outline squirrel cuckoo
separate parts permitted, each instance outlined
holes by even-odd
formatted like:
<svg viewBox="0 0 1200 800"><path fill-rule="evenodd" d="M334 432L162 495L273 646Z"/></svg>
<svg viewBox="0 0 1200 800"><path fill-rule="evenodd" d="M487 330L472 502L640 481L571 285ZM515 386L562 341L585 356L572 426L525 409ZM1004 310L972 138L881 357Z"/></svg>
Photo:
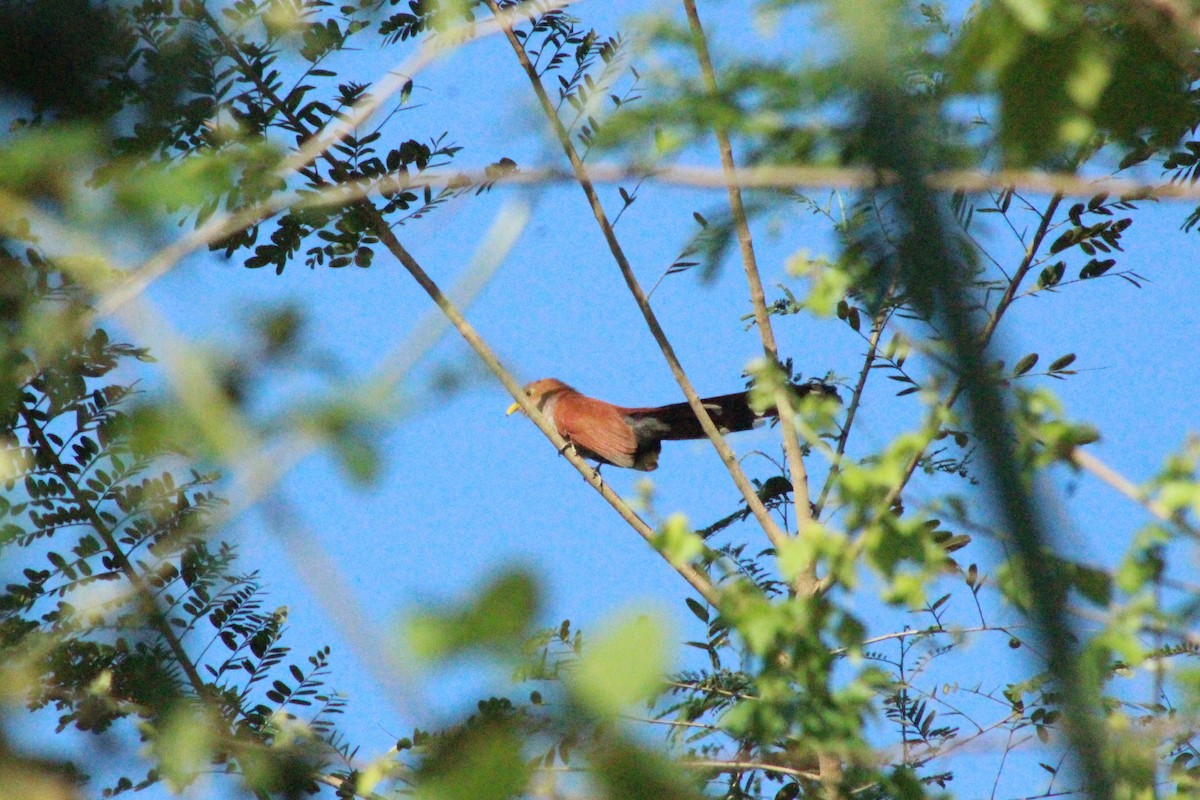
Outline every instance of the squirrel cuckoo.
<svg viewBox="0 0 1200 800"><path fill-rule="evenodd" d="M633 408L618 406L584 395L560 380L548 378L535 381L524 387L524 393L555 426L562 437L574 445L581 456L606 464L645 471L657 469L662 440L706 439L700 421L686 402L656 407ZM722 434L748 430L777 412L772 408L761 414L751 409L746 391L700 400ZM792 386L801 397L814 392L837 398L836 389L823 383L814 382ZM507 410L508 416L519 410L519 404L513 403Z"/></svg>

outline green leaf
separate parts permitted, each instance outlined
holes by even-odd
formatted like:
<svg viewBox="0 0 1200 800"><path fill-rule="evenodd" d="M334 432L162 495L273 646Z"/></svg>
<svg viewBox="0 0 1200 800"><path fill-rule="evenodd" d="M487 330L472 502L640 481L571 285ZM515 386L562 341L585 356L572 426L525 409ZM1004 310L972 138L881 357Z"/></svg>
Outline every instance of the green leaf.
<svg viewBox="0 0 1200 800"><path fill-rule="evenodd" d="M1072 353L1061 357L1052 362L1047 369L1050 372L1058 372L1073 363L1076 359L1076 355Z"/></svg>
<svg viewBox="0 0 1200 800"><path fill-rule="evenodd" d="M600 716L614 717L632 704L645 700L659 688L669 665L666 642L675 640L661 620L638 614L621 617L591 639L573 676L572 687L580 703Z"/></svg>
<svg viewBox="0 0 1200 800"><path fill-rule="evenodd" d="M1052 13L1049 0L1003 0L1004 6L1008 8L1022 25L1031 32L1040 33L1045 32L1050 26L1052 18Z"/></svg>
<svg viewBox="0 0 1200 800"><path fill-rule="evenodd" d="M181 792L194 781L201 772L208 769L215 737L208 718L198 707L190 703L181 703L171 709L158 731L152 745L153 752L158 761L159 769L171 790L176 793Z"/></svg>
<svg viewBox="0 0 1200 800"><path fill-rule="evenodd" d="M1104 570L1080 564L1070 564L1067 570L1072 585L1083 596L1098 606L1105 607L1112 601L1113 578Z"/></svg>
<svg viewBox="0 0 1200 800"><path fill-rule="evenodd" d="M681 514L673 514L656 534L652 543L667 559L673 565L677 566L689 563L704 553L705 547L702 539L692 531L685 516Z"/></svg>
<svg viewBox="0 0 1200 800"><path fill-rule="evenodd" d="M1014 367L1013 372L1013 376L1020 376L1029 372L1036 364L1039 358L1036 353L1031 353L1020 359Z"/></svg>
<svg viewBox="0 0 1200 800"><path fill-rule="evenodd" d="M1088 279L1098 277L1106 273L1110 268L1116 264L1115 259L1104 259L1106 260L1090 259L1081 270L1079 274L1080 279Z"/></svg>
<svg viewBox="0 0 1200 800"><path fill-rule="evenodd" d="M1040 274L1037 284L1038 288L1043 288L1052 287L1058 284L1064 275L1066 266L1064 261L1059 261L1043 269Z"/></svg>
<svg viewBox="0 0 1200 800"><path fill-rule="evenodd" d="M529 773L519 736L505 720L489 720L483 723L469 726L456 734L434 742L433 751L421 766L416 797L422 800L502 800L519 795L526 785Z"/></svg>
<svg viewBox="0 0 1200 800"><path fill-rule="evenodd" d="M622 800L702 800L705 796L695 790L692 776L686 773L676 764L656 753L620 739L602 743L591 757L591 765L594 771L592 779L605 790L598 796Z"/></svg>
<svg viewBox="0 0 1200 800"><path fill-rule="evenodd" d="M482 648L515 655L528 634L540 604L536 584L530 576L521 572L510 572L493 579L476 600L462 607L422 613L413 617L406 626L406 638L413 651L425 660L436 660L471 648Z"/></svg>

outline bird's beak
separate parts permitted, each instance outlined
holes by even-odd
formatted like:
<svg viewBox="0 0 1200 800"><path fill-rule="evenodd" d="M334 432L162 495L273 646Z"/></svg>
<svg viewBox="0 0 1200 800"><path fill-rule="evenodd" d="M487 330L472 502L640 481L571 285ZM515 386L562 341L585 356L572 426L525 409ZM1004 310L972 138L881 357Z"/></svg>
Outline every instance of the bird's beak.
<svg viewBox="0 0 1200 800"><path fill-rule="evenodd" d="M514 402L507 408L506 412L506 416L512 414L520 409L520 403Z"/></svg>

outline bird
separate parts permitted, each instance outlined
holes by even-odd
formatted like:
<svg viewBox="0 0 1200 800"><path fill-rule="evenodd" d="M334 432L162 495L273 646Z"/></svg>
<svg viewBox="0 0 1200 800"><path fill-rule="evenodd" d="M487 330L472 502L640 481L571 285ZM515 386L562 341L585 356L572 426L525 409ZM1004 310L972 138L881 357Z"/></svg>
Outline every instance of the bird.
<svg viewBox="0 0 1200 800"><path fill-rule="evenodd" d="M686 402L654 407L622 407L585 395L557 378L545 378L528 383L522 392L555 426L559 434L582 456L602 464L648 472L657 469L662 442L666 440L686 440L707 438L698 418ZM723 433L749 430L778 413L773 407L760 413L751 409L747 391L701 399L716 427ZM837 398L836 388L818 381L793 385L793 389L802 396L814 393ZM507 416L521 409L515 401L507 410Z"/></svg>

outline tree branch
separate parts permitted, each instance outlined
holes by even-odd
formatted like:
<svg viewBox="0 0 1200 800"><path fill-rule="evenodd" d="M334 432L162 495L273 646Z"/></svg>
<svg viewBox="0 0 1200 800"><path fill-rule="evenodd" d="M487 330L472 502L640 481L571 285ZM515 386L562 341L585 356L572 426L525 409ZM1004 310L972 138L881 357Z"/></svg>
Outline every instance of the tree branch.
<svg viewBox="0 0 1200 800"><path fill-rule="evenodd" d="M636 278L604 210L593 185L537 73L507 20L502 20L501 25L508 41L529 80L543 110L572 166L575 178L583 190L598 224L621 273L669 367L672 374L682 389L690 407L716 449L735 484L774 546L779 547L786 541L786 535L772 518L742 470L736 456L712 421L686 374ZM485 0L489 8L499 19L500 10L495 0Z"/></svg>
<svg viewBox="0 0 1200 800"><path fill-rule="evenodd" d="M1041 217L1038 228L1027 247L1022 261L1010 280L1004 293L978 335L978 346L982 349L988 346L1002 317L1014 301L1020 285L1030 270L1037 254L1048 232L1055 213L1064 196L1060 192L1052 197ZM901 479L889 492L883 504L886 508L898 500L925 452L939 432L941 414L954 406L966 386L965 377L960 377L944 400L933 407L926 428L923 444L908 462Z"/></svg>
<svg viewBox="0 0 1200 800"><path fill-rule="evenodd" d="M1090 177L1067 173L1051 173L1028 170L939 170L924 176L924 183L933 190L973 193L1004 189L1033 194L1090 197L1100 193L1138 198L1200 200L1200 184L1144 181L1134 179ZM829 189L858 190L894 185L897 177L893 171L851 167L827 167L798 164L736 166L732 176L742 190L786 191L801 189ZM580 167L591 183L621 183L636 178L667 185L715 189L728 189L728 176L723 168L692 165L660 165L600 163ZM533 165L502 175L489 174L486 167L457 170L431 170L417 177L394 173L379 178L409 181L406 185L414 187L443 187L461 181L515 185L575 183L578 179L576 171L545 165Z"/></svg>
<svg viewBox="0 0 1200 800"><path fill-rule="evenodd" d="M557 430L528 399L522 388L500 362L498 358L456 307L401 244L374 206L369 207L377 235L384 244L448 318L462 337L516 401L538 428L581 474L640 536L654 547L656 533L602 479L599 474L559 435ZM667 555L658 551L704 599L715 606L719 604L719 594L708 576L690 564L671 562Z"/></svg>
<svg viewBox="0 0 1200 800"><path fill-rule="evenodd" d="M778 348L768 311L742 194L736 176L736 167L728 127L716 121L714 128L722 169L726 182L727 195L756 324L760 334L764 355L770 367L780 368ZM796 429L795 415L787 389L781 386L774 393L774 401L780 418L785 453L793 488L793 505L796 511L798 535L803 535L813 520L810 504L808 478ZM701 70L706 92L713 98L718 97L719 89L705 34L694 0L683 0L693 44ZM792 588L800 596L811 597L818 587L815 561L798 572Z"/></svg>
<svg viewBox="0 0 1200 800"><path fill-rule="evenodd" d="M576 171L536 166L497 175L483 168L459 171L429 170L416 176L397 171L375 179L346 182L311 194L285 193L235 211L215 214L202 225L131 270L121 286L110 288L98 305L97 317L111 313L176 266L185 256L289 208L301 209L347 204L378 191L482 185L541 185L578 180ZM979 192L1000 187L1036 193L1060 193L1066 196L1088 196L1100 193L1162 199L1200 199L1200 183L1151 183L1122 179L1091 179L1063 173L956 171L942 171L926 177L930 187L946 191ZM781 190L802 189L862 189L887 185L895 180L889 173L860 169L782 165L736 168L733 175L736 185L749 189ZM723 170L686 166L648 168L636 165L604 164L580 167L589 180L594 183L617 183L631 179L698 188L728 188L729 175Z"/></svg>
<svg viewBox="0 0 1200 800"><path fill-rule="evenodd" d="M207 685L168 622L159 609L154 595L141 574L137 571L121 549L112 530L104 521L61 460L38 422L21 401L18 405L18 412L26 424L29 437L44 456L55 475L66 487L91 527L100 538L116 566L134 588L143 612L171 651L197 697L204 697L207 693Z"/></svg>
<svg viewBox="0 0 1200 800"><path fill-rule="evenodd" d="M1177 526L1193 539L1200 539L1200 531L1183 520L1179 514L1173 514L1161 503L1124 476L1090 453L1079 447L1073 447L1067 456L1072 464L1088 472L1124 496L1141 506L1152 515L1161 521Z"/></svg>
<svg viewBox="0 0 1200 800"><path fill-rule="evenodd" d="M859 376L851 397L837 442L830 468L815 505L815 513L818 517L823 510L829 494L840 471L841 460L844 456L853 423L857 413L869 374L874 364L883 330L891 313L891 309L884 307L876 316L872 324L872 331L868 341L868 347Z"/></svg>

